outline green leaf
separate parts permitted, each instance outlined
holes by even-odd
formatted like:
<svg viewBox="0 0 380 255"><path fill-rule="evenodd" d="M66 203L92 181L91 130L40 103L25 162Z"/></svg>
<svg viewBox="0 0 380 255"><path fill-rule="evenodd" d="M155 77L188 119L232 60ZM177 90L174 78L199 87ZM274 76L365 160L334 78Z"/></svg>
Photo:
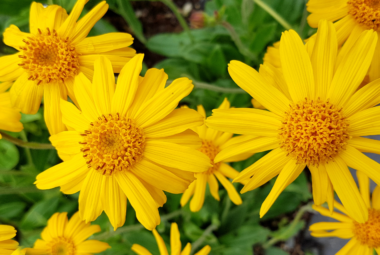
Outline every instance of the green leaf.
<svg viewBox="0 0 380 255"><path fill-rule="evenodd" d="M18 217L24 210L26 206L27 205L23 202L10 202L12 203L8 203L0 205L0 219L10 219Z"/></svg>
<svg viewBox="0 0 380 255"><path fill-rule="evenodd" d="M305 224L305 222L304 221L300 221L298 222L293 227L292 223L289 224L280 228L280 229L276 231L271 233L271 236L274 237L278 238L280 240L286 240L296 235L300 230L304 228Z"/></svg>
<svg viewBox="0 0 380 255"><path fill-rule="evenodd" d="M0 171L3 170L10 170L14 168L17 164L19 160L19 152L15 145L8 141L4 140L0 140Z"/></svg>
<svg viewBox="0 0 380 255"><path fill-rule="evenodd" d="M265 242L269 236L270 230L258 225L245 225L219 238L220 243L232 248L242 248L246 247L252 248L256 244Z"/></svg>
<svg viewBox="0 0 380 255"><path fill-rule="evenodd" d="M227 71L227 62L221 47L219 46L221 45L215 45L209 54L206 61L207 66L210 72L211 72L216 76L225 76L225 75Z"/></svg>
<svg viewBox="0 0 380 255"><path fill-rule="evenodd" d="M37 203L26 213L21 222L21 228L26 229L34 229L38 227L41 227L46 226L48 220L56 210L58 206L59 199L56 197L50 199L42 201Z"/></svg>
<svg viewBox="0 0 380 255"><path fill-rule="evenodd" d="M188 45L190 42L190 40L187 35L186 35L182 33L177 34L163 33L164 34L160 34L150 37L146 44L146 47L150 50L161 55L169 57L178 57L182 56L182 51L185 45Z"/></svg>
<svg viewBox="0 0 380 255"><path fill-rule="evenodd" d="M267 24L264 24L258 28L256 32L250 45L250 50L253 52L258 53L264 50L265 47L273 40L276 35L276 33L277 23L271 23Z"/></svg>
<svg viewBox="0 0 380 255"><path fill-rule="evenodd" d="M0 14L3 14L11 16L17 15L26 8L29 8L33 0L17 0L17 2L16 2L13 0L1 0L0 3Z"/></svg>
<svg viewBox="0 0 380 255"><path fill-rule="evenodd" d="M279 248L273 247L271 247L267 249L265 255L288 255L290 254L286 252Z"/></svg>
<svg viewBox="0 0 380 255"><path fill-rule="evenodd" d="M146 39L144 36L141 22L138 20L132 7L129 1L125 0L116 0L116 1L118 8L113 10L121 15L126 21L129 25L134 34L141 42L145 44L146 43Z"/></svg>

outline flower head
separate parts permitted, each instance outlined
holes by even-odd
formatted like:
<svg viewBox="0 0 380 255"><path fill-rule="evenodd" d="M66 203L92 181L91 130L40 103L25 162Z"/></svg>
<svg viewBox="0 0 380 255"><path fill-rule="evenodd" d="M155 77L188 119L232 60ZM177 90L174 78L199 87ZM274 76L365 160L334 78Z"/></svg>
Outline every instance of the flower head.
<svg viewBox="0 0 380 255"><path fill-rule="evenodd" d="M362 210L363 200L349 171L347 165L365 173L376 182L380 184L379 164L367 157L362 152L380 153L378 141L361 137L380 133L380 123L378 119L380 107L373 107L380 103L380 80L374 81L362 88L357 90L364 78L370 65L377 42L377 33L370 31L363 32L344 61L338 62L338 46L336 32L332 23L322 20L315 38L304 45L300 37L293 31L284 32L279 46L282 71L269 65L262 66L259 73L252 68L238 61L232 61L229 66L229 73L235 82L270 111L255 109L240 109L214 110L213 116L206 121L207 126L223 131L246 135L255 135L257 139L244 143L245 148L250 148L251 152L272 151L249 167L242 171L234 181L248 181L241 192L246 192L262 185L278 175L276 182L261 208L260 215L262 216L266 213L283 190L296 179L307 165L311 172L314 202L319 206L327 201L332 209L334 189L351 216L361 223L368 220L368 211ZM225 153L239 156L239 150L227 149Z"/></svg>
<svg viewBox="0 0 380 255"><path fill-rule="evenodd" d="M181 251L182 247L182 245L180 239L180 233L178 229L178 225L176 223L172 223L171 227L170 240L171 251L171 255L190 255L191 249L191 244L189 243L186 245L183 251ZM153 233L155 238L158 245L159 249L161 255L168 255L168 252L164 241L157 231L154 228ZM135 252L139 255L151 255L151 254L147 249L142 246L137 244L133 244L132 249ZM194 255L207 255L211 252L211 247L207 245Z"/></svg>
<svg viewBox="0 0 380 255"><path fill-rule="evenodd" d="M337 37L339 45L344 44L338 57L338 61L341 61L352 49L355 42L360 36L363 31L375 30L378 35L380 35L380 5L378 0L333 0L329 1L309 0L307 4L307 10L311 13L308 17L308 22L311 27L317 27L320 20L326 19L333 22L337 32ZM369 80L373 81L380 78L380 41L378 41L374 56L371 65L368 71Z"/></svg>
<svg viewBox="0 0 380 255"><path fill-rule="evenodd" d="M380 187L377 186L372 195L372 202L370 199L370 185L369 178L364 174L358 171L357 175L359 182L361 195L365 203L362 209L368 212L368 217L367 221L360 223L355 220L347 209L337 201L334 201L334 208L341 212L331 211L321 206L314 205L313 208L323 215L337 220L339 222L322 222L316 223L310 226L311 235L317 237L336 237L346 239L351 239L338 253L343 255L346 254L373 254L374 248L379 254L380 250Z"/></svg>
<svg viewBox="0 0 380 255"><path fill-rule="evenodd" d="M4 31L4 43L18 50L18 53L0 58L0 82L14 82L10 92L13 106L28 114L36 113L40 106L42 96L44 96L44 107L45 120L50 133L55 134L66 129L61 120L60 98L66 100L68 96L77 103L73 89L74 78L81 72L91 79L93 75L93 63L100 56L107 56L111 61L115 72L120 72L121 68L129 59L135 55L135 51L129 47L133 41L132 36L126 33L112 33L86 38L88 34L97 21L106 13L108 6L105 1L101 2L79 20L77 21L85 5L88 0L78 0L69 16L61 6L51 5L45 8L42 4L33 2L30 9L30 33L21 32L14 24Z"/></svg>
<svg viewBox="0 0 380 255"><path fill-rule="evenodd" d="M203 125L192 129L198 134L202 141L202 145L199 149L200 151L209 157L212 165L207 171L195 174L195 179L181 197L181 205L184 206L188 201L192 195L194 195L191 201L190 206L191 211L195 212L200 210L202 208L204 201L207 182L208 184L212 195L216 200L220 200L218 191L219 187L218 180L226 189L230 198L235 204L239 205L243 202L234 187L226 177L234 178L240 173L224 162L229 162L242 160L242 158L231 158L227 155L217 155L221 150L229 146L236 146L235 140L241 138L231 138L233 134L232 133L222 132L209 128ZM230 109L230 104L226 98L218 109ZM198 108L198 112L206 119L206 112L201 104ZM248 155L242 155L246 158L251 155L248 151Z"/></svg>
<svg viewBox="0 0 380 255"><path fill-rule="evenodd" d="M126 212L127 198L135 210L138 220L148 229L154 229L160 222L158 208L166 202L166 197L163 191L179 194L184 192L194 177L192 172L204 172L211 166L208 157L195 149L200 146L200 140L196 134L189 129L203 124L203 117L192 109L175 109L181 99L190 93L193 87L192 82L186 78L177 79L169 86L165 88L167 77L163 70L153 69L148 70L144 78L139 77L142 67L143 55L139 54L126 64L119 76L116 84L111 62L106 58L102 57L95 61L95 71L92 83L81 73L75 79L74 92L81 110L65 100L61 101L63 122L69 129L50 138L64 162L53 167L38 175L35 183L39 189L49 189L60 186L63 193L72 194L80 191L79 200L79 211L81 218L87 222L95 220L104 209L115 229L124 224Z"/></svg>
<svg viewBox="0 0 380 255"><path fill-rule="evenodd" d="M13 108L11 104L10 92L4 92L11 86L11 82L6 82L8 83L1 83L0 86L0 113L1 111L0 118L0 129L3 130L14 132L19 132L23 130L23 126L21 122L20 123L21 115L18 110ZM2 136L0 133L0 140Z"/></svg>
<svg viewBox="0 0 380 255"><path fill-rule="evenodd" d="M33 248L27 248L26 250L27 254L43 255L47 254L52 255L59 255L63 254L67 255L96 254L104 251L107 249L111 248L107 243L95 240L86 240L87 238L96 233L101 231L100 227L96 225L87 224L80 219L78 211L68 221L67 213L55 213L48 221L47 227L42 231L41 236L42 239L38 239L35 243Z"/></svg>
<svg viewBox="0 0 380 255"><path fill-rule="evenodd" d="M10 239L16 236L16 232L17 232L14 227L7 225L0 225L0 254L5 255L11 255L18 247L18 242Z"/></svg>

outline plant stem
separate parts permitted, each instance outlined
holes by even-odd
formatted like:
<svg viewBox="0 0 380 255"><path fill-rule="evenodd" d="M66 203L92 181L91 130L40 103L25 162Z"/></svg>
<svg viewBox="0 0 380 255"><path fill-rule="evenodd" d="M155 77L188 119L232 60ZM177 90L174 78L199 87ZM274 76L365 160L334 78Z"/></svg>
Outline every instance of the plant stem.
<svg viewBox="0 0 380 255"><path fill-rule="evenodd" d="M206 237L210 235L213 231L218 229L218 226L214 224L211 224L211 225L207 227L201 236L193 243L192 242L191 254L193 254L202 244L206 238Z"/></svg>
<svg viewBox="0 0 380 255"><path fill-rule="evenodd" d="M225 93L229 93L242 94L246 93L245 91L239 88L228 88L220 87L213 85L201 82L193 81L194 87L198 89L204 89L213 91L218 92Z"/></svg>
<svg viewBox="0 0 380 255"><path fill-rule="evenodd" d="M232 25L229 23L225 21L224 21L220 23L220 24L227 29L228 33L229 32L232 39L236 45L240 53L244 56L253 61L256 61L257 58L256 57L242 42L239 36Z"/></svg>
<svg viewBox="0 0 380 255"><path fill-rule="evenodd" d="M31 142L23 141L19 139L13 137L1 131L0 132L1 136L2 134L3 139L13 143L14 144L21 147L29 149L39 149L43 150L50 149L55 149L51 144L39 143L35 142ZM21 136L23 136L23 134L21 131ZM23 137L26 138L26 137L27 136ZM25 136L25 133L24 134ZM28 155L28 152L27 153Z"/></svg>
<svg viewBox="0 0 380 255"><path fill-rule="evenodd" d="M173 0L161 0L161 2L162 2L166 5L172 10L180 24L184 30L185 31L186 31L191 41L194 42L194 38L191 33L186 21L178 10L177 6L171 1Z"/></svg>
<svg viewBox="0 0 380 255"><path fill-rule="evenodd" d="M252 0L269 14L279 23L287 30L288 30L292 29L291 25L286 21L275 11L268 5L261 0Z"/></svg>
<svg viewBox="0 0 380 255"><path fill-rule="evenodd" d="M301 207L297 213L294 219L290 224L287 230L282 233L282 235L275 237L274 237L264 244L262 248L267 249L279 241L284 240L283 236L287 236L290 231L291 233L296 226L298 222L299 222L306 211L311 210L311 208L312 202Z"/></svg>

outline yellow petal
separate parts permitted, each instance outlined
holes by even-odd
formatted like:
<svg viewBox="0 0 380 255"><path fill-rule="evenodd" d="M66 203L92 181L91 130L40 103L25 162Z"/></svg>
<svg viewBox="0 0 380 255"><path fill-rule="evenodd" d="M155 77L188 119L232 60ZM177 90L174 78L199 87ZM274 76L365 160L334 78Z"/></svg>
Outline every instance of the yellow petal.
<svg viewBox="0 0 380 255"><path fill-rule="evenodd" d="M107 243L96 240L87 240L80 244L76 247L76 252L80 254L82 253L85 254L99 253L111 248Z"/></svg>
<svg viewBox="0 0 380 255"><path fill-rule="evenodd" d="M190 255L191 249L191 244L189 243L188 242L184 249L181 253L180 255Z"/></svg>
<svg viewBox="0 0 380 255"><path fill-rule="evenodd" d="M360 253L355 253L355 249L360 246L360 244L356 238L352 238L343 248L336 253L336 255L347 255L354 254L358 254Z"/></svg>
<svg viewBox="0 0 380 255"><path fill-rule="evenodd" d="M280 116L282 116L289 107L290 102L283 93L276 89L267 85L265 79L255 70L251 67L239 61L231 61L228 68L229 73L231 77L235 82L239 86L246 91L263 105L272 112Z"/></svg>
<svg viewBox="0 0 380 255"><path fill-rule="evenodd" d="M195 255L208 255L210 253L211 249L212 248L208 245L206 245L206 246L202 248L199 252L195 253Z"/></svg>
<svg viewBox="0 0 380 255"><path fill-rule="evenodd" d="M161 164L161 165L175 168L180 169L184 171L197 172L202 172L207 171L210 166L211 168L210 159L206 155L199 151L172 143L163 142L151 140L146 142L146 147L144 152L144 156L149 160L155 163Z"/></svg>
<svg viewBox="0 0 380 255"><path fill-rule="evenodd" d="M79 202L79 209L80 217L87 223L95 220L99 217L103 210L102 199L103 194L101 193L102 187L103 178L106 178L98 171L90 168L86 178L83 183L78 202Z"/></svg>
<svg viewBox="0 0 380 255"><path fill-rule="evenodd" d="M380 186L377 186L373 192L372 195L372 208L379 210L380 208Z"/></svg>
<svg viewBox="0 0 380 255"><path fill-rule="evenodd" d="M66 212L62 213L54 213L48 221L47 227L48 227L50 233L50 237L55 238L63 236L66 225L68 221L67 214Z"/></svg>
<svg viewBox="0 0 380 255"><path fill-rule="evenodd" d="M374 53L377 41L377 34L372 31L368 30L363 32L359 39L351 51L346 55L344 59L338 67L331 84L330 90L328 91L327 98L329 98L331 103L338 107L342 107L355 92L367 73L369 67Z"/></svg>
<svg viewBox="0 0 380 255"><path fill-rule="evenodd" d="M142 225L149 230L153 229L160 224L160 218L158 210L155 201L144 186L134 174L130 172L120 172L115 175L120 186L130 202L133 208L135 209L137 218Z"/></svg>
<svg viewBox="0 0 380 255"><path fill-rule="evenodd" d="M347 232L349 228L350 230L353 228L353 224L352 223L340 222L319 222L310 226L309 229L311 231L331 230L340 229L346 229Z"/></svg>
<svg viewBox="0 0 380 255"><path fill-rule="evenodd" d="M168 252L164 241L161 236L160 236L156 230L157 229L153 229L153 233L159 248L160 254L161 255L168 255Z"/></svg>
<svg viewBox="0 0 380 255"><path fill-rule="evenodd" d="M361 171L357 171L356 173L357 175L359 186L360 193L367 207L367 208L371 208L370 201L370 181L368 177L363 173Z"/></svg>
<svg viewBox="0 0 380 255"><path fill-rule="evenodd" d="M142 63L144 55L142 54L138 54L130 61L123 67L118 78L115 93L112 99L112 112L117 112L121 114L121 115L125 115L127 112L134 99L136 92L138 88L139 80L139 75L141 71L142 67Z"/></svg>
<svg viewBox="0 0 380 255"><path fill-rule="evenodd" d="M249 153L252 154L277 148L280 146L279 141L277 137L256 137L238 144L235 144L231 146L224 148L217 154L214 160L215 163L224 161L229 163L230 158L234 157L238 155L245 154Z"/></svg>
<svg viewBox="0 0 380 255"><path fill-rule="evenodd" d="M115 78L111 63L107 58L101 56L100 58L95 61L94 67L93 90L93 94L94 102L98 112L103 113L101 114L107 115L111 113L111 105L112 99L114 95L115 89Z"/></svg>
<svg viewBox="0 0 380 255"><path fill-rule="evenodd" d="M93 99L91 90L92 86L91 81L81 72L75 77L74 90L75 94L79 105L82 112L86 117L89 121L93 121L97 120L100 115L101 117L101 112L98 112Z"/></svg>
<svg viewBox="0 0 380 255"><path fill-rule="evenodd" d="M60 6L56 5L48 5L44 10L39 18L38 28L39 26L39 28L45 30L43 29L49 28L51 32L52 31L54 30L58 30L67 18L68 16L66 10Z"/></svg>
<svg viewBox="0 0 380 255"><path fill-rule="evenodd" d="M137 244L133 244L131 248L132 250L133 251L139 255L152 255L147 249L142 246Z"/></svg>
<svg viewBox="0 0 380 255"><path fill-rule="evenodd" d="M154 186L160 189L174 194L178 194L182 193L188 188L189 182L179 177L162 167L146 159L142 159L142 160L134 165L133 169L133 173L141 179Z"/></svg>
<svg viewBox="0 0 380 255"><path fill-rule="evenodd" d="M70 35L72 44L77 44L75 43L79 42L85 38L96 23L96 22L102 18L107 11L109 6L106 2L107 1L102 1L97 5L89 12L82 18L76 23L74 34Z"/></svg>
<svg viewBox="0 0 380 255"><path fill-rule="evenodd" d="M84 179L88 172L87 166L81 154L79 154L70 160L59 164L52 167L37 175L35 185L36 183L37 188L42 189L51 189L63 185L72 181L76 179Z"/></svg>
<svg viewBox="0 0 380 255"><path fill-rule="evenodd" d="M139 179L144 186L150 194L156 203L157 207L161 207L167 202L167 198L165 194L162 189L157 188L154 186L149 184L143 180L141 179Z"/></svg>
<svg viewBox="0 0 380 255"><path fill-rule="evenodd" d="M337 220L343 222L352 223L353 221L352 219L347 216L340 213L333 211L334 212L330 212L328 209L321 206L313 205L312 208L320 213L321 215L329 217Z"/></svg>
<svg viewBox="0 0 380 255"><path fill-rule="evenodd" d="M219 193L218 194L219 189L219 185L214 175L213 174L209 174L207 178L207 182L208 182L211 195L218 201L220 200Z"/></svg>
<svg viewBox="0 0 380 255"><path fill-rule="evenodd" d="M380 164L373 160L368 157L353 147L349 145L347 145L345 150L341 152L339 156L343 159L348 166L362 172L379 185L380 183L380 175L379 171L380 167Z"/></svg>
<svg viewBox="0 0 380 255"><path fill-rule="evenodd" d="M32 2L30 9L29 21L30 33L35 34L37 34L39 26L38 26L40 18L43 13L45 8L44 7L41 3Z"/></svg>
<svg viewBox="0 0 380 255"><path fill-rule="evenodd" d="M180 239L180 233L178 229L178 225L176 223L172 223L171 225L170 238L171 254L176 255L181 253L181 247L182 245Z"/></svg>
<svg viewBox="0 0 380 255"><path fill-rule="evenodd" d="M344 116L349 117L356 113L378 105L380 102L380 79L375 81L374 81L366 85L362 88L357 91L348 101L343 111Z"/></svg>
<svg viewBox="0 0 380 255"><path fill-rule="evenodd" d="M72 104L68 102L61 99L60 104L61 104L61 108L63 119L63 123L68 127L70 127L74 129L79 132L82 132L87 129L90 125L90 121Z"/></svg>
<svg viewBox="0 0 380 255"><path fill-rule="evenodd" d="M24 73L16 80L12 86L10 91L12 104L15 108L20 109L21 112L28 114L34 114L38 111L44 91L44 84L37 85L34 81L28 79L28 74Z"/></svg>
<svg viewBox="0 0 380 255"><path fill-rule="evenodd" d="M362 223L366 222L368 219L368 211L366 206L361 196L354 180L345 162L340 157L336 156L333 161L326 164L326 170L328 174L334 188L343 205L349 213L349 216L357 221L357 222Z"/></svg>
<svg viewBox="0 0 380 255"><path fill-rule="evenodd" d="M169 136L162 138L157 139L157 140L165 142L174 143L183 146L189 147L198 150L202 145L202 141L199 137L198 134L191 130L186 130L186 131L179 133L175 135Z"/></svg>
<svg viewBox="0 0 380 255"><path fill-rule="evenodd" d="M7 28L6 28L3 34L4 39L3 40L5 44L16 49L20 50L20 47L23 47L25 44L26 43L22 40L25 40L32 35L31 34L23 32L22 33L18 27L14 25L11 25Z"/></svg>
<svg viewBox="0 0 380 255"><path fill-rule="evenodd" d="M206 186L207 182L207 174L203 173L199 173L195 174L196 179L195 184L195 190L194 195L190 203L190 210L193 212L198 212L202 207L204 203Z"/></svg>
<svg viewBox="0 0 380 255"><path fill-rule="evenodd" d="M316 98L321 98L322 100L326 100L326 96L330 86L333 78L338 49L338 45L336 32L334 27L332 23L322 20L324 21L320 21L315 43L311 59L314 73L315 84L316 94Z"/></svg>
<svg viewBox="0 0 380 255"><path fill-rule="evenodd" d="M154 96L143 104L137 113L135 117L137 125L144 128L149 126L161 120L172 112L177 106L180 100L181 100L191 92L193 88L192 81L186 78L181 78L173 81L171 85L160 91Z"/></svg>
<svg viewBox="0 0 380 255"><path fill-rule="evenodd" d="M373 81L380 78L380 71L379 73L380 67L380 58L378 57L374 57L372 61L371 68L370 66L369 72L369 76L371 81ZM380 56L380 42L378 41L375 52L375 56ZM379 30L378 32L377 30L378 37L379 39L380 35Z"/></svg>
<svg viewBox="0 0 380 255"><path fill-rule="evenodd" d="M97 225L92 225L89 223L85 223L80 217L80 216L79 212L76 212L70 219L65 230L64 235L64 236L73 240L76 245L77 245L81 243L85 240L92 235L101 231L101 228Z"/></svg>
<svg viewBox="0 0 380 255"><path fill-rule="evenodd" d="M285 31L282 35L280 45L280 54L282 66L283 71L285 79L287 83L290 94L294 102L298 102L303 100L306 98L313 99L315 98L315 94L314 77L313 70L309 56L303 43L300 37L293 29L289 31Z"/></svg>
<svg viewBox="0 0 380 255"><path fill-rule="evenodd" d="M84 5L89 1L87 0L78 0L74 6L70 14L63 24L60 27L57 32L60 36L61 38L65 38L69 37L73 35L73 32L76 26L76 22L78 19L84 7Z"/></svg>
<svg viewBox="0 0 380 255"><path fill-rule="evenodd" d="M271 191L263 203L260 210L260 217L263 217L268 211L275 201L285 188L297 178L301 173L305 167L305 164L297 164L297 161L292 159L284 166L276 180L276 181Z"/></svg>
<svg viewBox="0 0 380 255"><path fill-rule="evenodd" d="M6 56L0 57L0 80L1 82L12 81L16 80L19 77L26 71L17 64L21 63L19 56L21 55L18 53Z"/></svg>
<svg viewBox="0 0 380 255"><path fill-rule="evenodd" d="M325 167L325 165L321 164L318 166L308 165L308 167L311 173L312 177L312 188L314 203L317 205L321 205L325 202L327 201L328 191L328 186L330 182Z"/></svg>
<svg viewBox="0 0 380 255"><path fill-rule="evenodd" d="M346 42L347 38L352 34L353 30L354 27L357 26L357 22L356 21L351 15L347 15L347 16L338 21L334 23L334 27L335 27L337 32L338 42L339 47L342 46L343 43Z"/></svg>
<svg viewBox="0 0 380 255"><path fill-rule="evenodd" d="M115 232L118 227L123 226L126 218L127 200L126 196L120 188L114 176L103 176L103 182L101 188L102 188L101 193L103 194L102 199L102 203L104 210L108 217L113 227Z"/></svg>
<svg viewBox="0 0 380 255"><path fill-rule="evenodd" d="M60 82L56 82L58 83L48 84L45 86L44 97L44 118L50 134L53 135L61 132L66 130L66 129L62 121L62 114L60 104L60 100L67 100L67 92L65 86Z"/></svg>
<svg viewBox="0 0 380 255"><path fill-rule="evenodd" d="M363 136L376 135L380 134L380 120L378 117L380 113L380 107L378 106L376 107L370 108L356 113L347 119L350 124L349 127L349 134L352 136Z"/></svg>
<svg viewBox="0 0 380 255"><path fill-rule="evenodd" d="M325 19L330 21L334 21L338 20L347 15L348 11L347 5L347 1L336 1L332 0L328 1L320 1L312 0L307 3L307 10L311 13L308 17L307 20L310 26L314 28L318 27L318 23L321 19Z"/></svg>
<svg viewBox="0 0 380 255"><path fill-rule="evenodd" d="M330 232L324 231L317 231L311 232L311 235L315 237L338 237L342 239L349 239L355 236L351 229L338 229ZM356 253L354 254L358 254L360 253Z"/></svg>
<svg viewBox="0 0 380 255"><path fill-rule="evenodd" d="M5 225L0 225L0 241L2 241L10 239L16 236L16 232L17 232L15 228L11 226Z"/></svg>
<svg viewBox="0 0 380 255"><path fill-rule="evenodd" d="M196 180L194 181L189 185L188 189L186 189L181 198L180 203L182 207L187 203L190 198L194 193L196 185Z"/></svg>
<svg viewBox="0 0 380 255"><path fill-rule="evenodd" d="M158 122L148 127L144 128L144 133L150 138L160 137L164 137L180 133L187 129L202 125L204 121L203 117L198 113L192 109L179 108L174 110L168 115L164 118Z"/></svg>
<svg viewBox="0 0 380 255"><path fill-rule="evenodd" d="M275 68L275 67L268 63L264 63L266 64L260 66L260 68L259 72L268 82L279 90L290 100L291 100L291 96L289 92L289 89L284 77L283 73L280 68ZM278 58L280 58L280 55L278 51ZM254 107L257 108L259 107Z"/></svg>
<svg viewBox="0 0 380 255"><path fill-rule="evenodd" d="M224 187L227 191L229 197L234 204L238 205L242 204L242 200L240 196L233 185L230 181L226 179L224 175L217 171L213 173L214 174Z"/></svg>
<svg viewBox="0 0 380 255"><path fill-rule="evenodd" d="M102 35L90 37L85 38L75 45L75 48L77 52L83 55L94 54L99 53L103 53L114 50L124 48L129 46L133 43L133 39L131 35L127 33L120 33L117 32L113 33L109 33Z"/></svg>

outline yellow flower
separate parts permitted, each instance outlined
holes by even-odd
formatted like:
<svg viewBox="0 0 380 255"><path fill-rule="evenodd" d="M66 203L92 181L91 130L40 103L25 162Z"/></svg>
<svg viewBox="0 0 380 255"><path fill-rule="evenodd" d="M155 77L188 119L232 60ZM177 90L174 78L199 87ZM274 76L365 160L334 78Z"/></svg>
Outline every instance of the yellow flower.
<svg viewBox="0 0 380 255"><path fill-rule="evenodd" d="M191 249L191 245L189 242L185 247L184 249L181 253L182 245L180 239L180 233L178 229L178 227L176 223L172 223L171 227L170 240L171 251L171 255L190 255ZM164 241L162 238L154 228L153 233L155 238L160 252L160 255L168 255L168 252ZM145 248L140 245L136 244L133 244L132 249L135 252L139 255L151 255L151 253ZM200 252L195 253L195 255L207 255L211 252L211 248L208 244L206 246L199 251Z"/></svg>
<svg viewBox="0 0 380 255"><path fill-rule="evenodd" d="M37 239L33 248L25 248L27 254L40 255L60 255L62 254L69 255L96 254L104 251L107 249L111 248L107 243L96 240L85 240L90 236L101 231L99 225L92 225L89 223L85 223L80 219L78 211L68 221L67 213L55 213L48 221L47 227L45 227L41 234L42 239Z"/></svg>
<svg viewBox="0 0 380 255"><path fill-rule="evenodd" d="M199 150L203 153L208 156L213 166L204 172L196 173L195 176L196 180L192 182L187 190L183 194L180 202L183 207L186 204L192 195L194 195L191 201L190 206L191 211L196 212L202 208L204 201L206 188L206 184L209 184L211 194L216 200L220 200L218 192L219 188L217 178L227 191L231 201L238 205L242 204L242 200L232 184L226 177L234 178L240 173L224 162L241 161L242 157L236 158L230 158L228 154L217 154L223 149L229 146L236 146L236 140L241 138L231 138L233 134L231 133L224 133L202 125L192 129L198 134L202 141L202 145ZM226 98L218 109L230 109L230 104ZM198 105L198 112L206 119L206 114L202 105ZM247 155L243 155L244 160L253 154L249 154Z"/></svg>
<svg viewBox="0 0 380 255"><path fill-rule="evenodd" d="M333 24L322 20L316 36L313 50L309 51L295 31L284 32L281 39L280 52L283 75L273 75L278 87L288 91L289 95L274 86L268 86L270 80L260 72L238 61L232 61L229 66L229 72L233 80L243 89L270 111L255 109L238 109L214 110L213 116L206 121L207 126L226 132L257 136L257 138L228 150L232 155L239 155L242 148L249 148L253 152L273 150L249 167L242 171L234 181L249 181L242 190L243 193L261 186L278 175L277 179L270 193L262 205L260 213L261 217L266 213L283 190L296 179L307 165L312 175L313 196L315 204L320 205L327 201L332 208L334 189L344 205L356 221L365 222L368 218L368 212L361 209L364 202L348 169L347 165L365 173L376 182L380 184L380 165L366 156L361 152L380 153L380 141L360 137L380 134L379 107L373 107L380 103L380 80L375 81L356 91L364 78L371 62L377 41L377 34L372 31L364 31L350 52L343 61L337 62L338 47L336 33Z"/></svg>
<svg viewBox="0 0 380 255"><path fill-rule="evenodd" d="M3 255L11 255L18 247L18 242L10 239L16 236L16 232L17 232L14 227L6 225L0 225L0 254Z"/></svg>
<svg viewBox="0 0 380 255"><path fill-rule="evenodd" d="M65 131L51 137L52 144L56 147L60 156L65 162L55 166L38 175L35 183L39 189L49 189L61 186L61 191L66 194L72 194L80 191L79 202L79 211L82 218L87 222L95 220L104 209L115 229L125 223L127 197L134 208L138 219L150 231L160 223L158 208L166 202L166 197L163 191L180 194L184 192L193 178L193 171L204 172L211 166L208 157L189 146L198 147L200 142L196 134L187 129L203 124L203 117L192 109L175 109L181 99L189 94L193 88L192 82L186 78L177 79L169 86L165 88L167 77L163 70L153 69L148 70L144 78L139 77L142 67L143 55L139 54L126 64L119 75L116 86L111 63L107 58L102 57L95 61L95 70L92 84L82 73L75 78L74 90L81 111L69 102L61 100L63 121L70 131Z"/></svg>
<svg viewBox="0 0 380 255"><path fill-rule="evenodd" d="M308 22L311 27L317 27L320 20L325 19L333 22L337 32L338 43L341 45L345 42L338 57L338 62L345 58L345 55L349 54L355 42L360 36L363 31L374 30L380 37L380 6L378 0L330 0L326 1L316 0L310 0L307 4L307 10L311 13L308 17ZM375 52L375 56L372 60L372 63L368 71L370 82L380 78L380 41L378 41Z"/></svg>
<svg viewBox="0 0 380 255"><path fill-rule="evenodd" d="M132 35L125 33L112 33L86 38L88 34L97 21L106 13L108 6L105 1L101 2L77 22L87 0L78 0L69 16L61 6L51 5L45 8L41 3L32 2L30 13L30 33L21 32L17 26L13 25L6 29L3 35L5 44L18 50L18 53L0 58L0 82L15 81L11 89L11 96L12 104L26 114L33 114L37 112L40 106L42 96L44 96L44 110L45 120L50 133L55 134L66 129L61 120L60 99L67 100L68 95L75 103L76 101L73 90L74 79L81 71L91 80L93 75L93 62L100 56L105 56L111 60L115 72L119 72L124 64L135 55L135 51L129 47L133 41Z"/></svg>
<svg viewBox="0 0 380 255"><path fill-rule="evenodd" d="M271 46L267 47L267 51L264 56L264 63L268 63L277 68L281 68L281 63L279 50L280 42L276 42Z"/></svg>
<svg viewBox="0 0 380 255"><path fill-rule="evenodd" d="M352 239L336 254L343 255L357 254L364 255L370 255L374 254L374 248L379 255L380 249L380 187L377 186L372 195L372 204L370 200L370 185L369 178L360 172L357 172L361 195L365 203L356 206L361 206L363 211L367 211L369 216L367 221L363 223L359 223L352 217L347 209L337 201L334 201L334 207L341 212L332 211L320 206L313 205L314 209L323 215L334 219L340 222L322 222L316 223L310 226L311 235L317 237L336 237L344 239Z"/></svg>
<svg viewBox="0 0 380 255"><path fill-rule="evenodd" d="M0 86L0 113L1 111L0 118L0 129L3 130L14 132L19 132L23 130L23 126L21 122L20 123L21 115L18 110L14 109L11 104L11 100L9 92L4 92L11 86L11 82L6 82L8 83L1 83ZM0 140L2 137L0 133L0 135Z"/></svg>

